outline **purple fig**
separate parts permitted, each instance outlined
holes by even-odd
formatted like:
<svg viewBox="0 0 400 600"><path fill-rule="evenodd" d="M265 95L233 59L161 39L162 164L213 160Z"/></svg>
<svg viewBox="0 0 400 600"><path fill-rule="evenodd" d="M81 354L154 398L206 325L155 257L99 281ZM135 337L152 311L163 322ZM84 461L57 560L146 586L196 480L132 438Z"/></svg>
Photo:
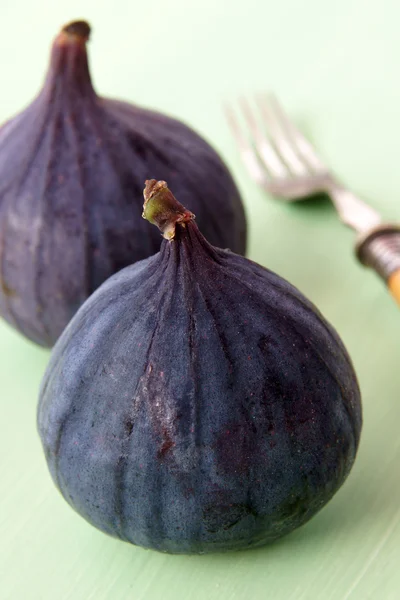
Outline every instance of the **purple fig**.
<svg viewBox="0 0 400 600"><path fill-rule="evenodd" d="M86 46L90 31L88 23L78 21L65 26L55 39L51 53L51 62L45 83L37 98L24 111L0 127L0 313L8 322L37 343L50 346L54 343L80 305L107 278L122 268L157 252L161 241L155 230L140 217L143 181L154 173L169 180L190 209L196 212L200 224L212 243L244 254L246 243L246 221L239 194L230 174L218 155L197 133L177 120L126 103L97 96L91 83ZM222 215L226 227L222 227L216 215ZM207 189L205 197L199 189Z"/></svg>
<svg viewBox="0 0 400 600"><path fill-rule="evenodd" d="M144 216L160 228L165 238L158 254L123 270L109 279L82 306L56 344L42 384L38 412L38 427L53 480L72 507L92 524L107 533L134 544L172 553L197 553L243 549L263 545L301 526L325 505L344 482L354 462L361 432L361 398L352 363L337 333L310 301L278 275L232 252L215 248L201 234L190 212L180 205L163 182L152 181L146 184Z"/></svg>

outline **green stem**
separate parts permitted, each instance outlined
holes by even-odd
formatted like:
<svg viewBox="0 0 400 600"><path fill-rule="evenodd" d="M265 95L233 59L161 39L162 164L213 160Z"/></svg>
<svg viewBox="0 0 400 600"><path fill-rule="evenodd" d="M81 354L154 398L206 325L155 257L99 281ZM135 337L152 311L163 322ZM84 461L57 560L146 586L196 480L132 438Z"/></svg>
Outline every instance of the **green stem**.
<svg viewBox="0 0 400 600"><path fill-rule="evenodd" d="M162 233L164 238L171 241L175 236L176 224L183 226L195 218L194 214L189 211L179 203L168 188L166 181L158 181L153 179L145 181L144 197L144 201L142 217L146 219L151 223L157 226Z"/></svg>

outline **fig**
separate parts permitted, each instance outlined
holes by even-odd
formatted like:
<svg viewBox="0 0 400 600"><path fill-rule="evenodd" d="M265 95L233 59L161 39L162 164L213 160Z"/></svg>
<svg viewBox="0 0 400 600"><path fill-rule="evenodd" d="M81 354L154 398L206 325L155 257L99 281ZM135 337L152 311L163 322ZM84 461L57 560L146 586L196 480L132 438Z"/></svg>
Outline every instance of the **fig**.
<svg viewBox="0 0 400 600"><path fill-rule="evenodd" d="M246 220L239 193L229 172L219 156L203 138L178 120L119 101L97 97L91 82L86 45L91 29L86 22L78 21L65 25L52 45L50 66L44 85L38 96L25 110L3 125L0 132L0 313L8 322L33 341L51 347L80 305L107 278L122 268L156 253L161 242L156 230L140 217L143 181L154 173L170 181L188 207L195 212L204 231L212 243L244 255L246 244ZM222 227L217 214L223 215L226 226ZM206 195L198 193L201 188L208 190Z"/></svg>
<svg viewBox="0 0 400 600"><path fill-rule="evenodd" d="M53 480L69 504L88 521L106 533L137 545L171 553L199 553L245 549L271 542L306 522L328 502L345 480L355 460L362 423L360 392L351 360L338 335L312 303L282 277L231 251L215 248L201 234L190 211L181 205L162 181L146 181L144 216L162 230L164 238L159 253L115 274L88 299L68 325L55 346L41 386L37 426Z"/></svg>

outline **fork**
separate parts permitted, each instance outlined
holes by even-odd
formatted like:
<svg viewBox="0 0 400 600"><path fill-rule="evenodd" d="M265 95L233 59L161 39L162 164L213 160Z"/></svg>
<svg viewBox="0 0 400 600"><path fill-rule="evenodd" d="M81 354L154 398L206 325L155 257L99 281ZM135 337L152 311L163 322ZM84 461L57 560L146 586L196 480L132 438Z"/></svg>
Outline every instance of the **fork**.
<svg viewBox="0 0 400 600"><path fill-rule="evenodd" d="M244 163L251 177L269 193L285 201L296 201L323 193L329 196L342 222L353 229L357 234L355 245L355 255L363 265L372 268L385 281L393 297L400 305L400 226L395 223L385 223L378 212L345 187L323 162L312 145L290 119L275 96L270 94L258 96L255 100L257 109L252 109L250 103L242 98L239 105L250 134L240 124L235 111L227 105L226 115Z"/></svg>

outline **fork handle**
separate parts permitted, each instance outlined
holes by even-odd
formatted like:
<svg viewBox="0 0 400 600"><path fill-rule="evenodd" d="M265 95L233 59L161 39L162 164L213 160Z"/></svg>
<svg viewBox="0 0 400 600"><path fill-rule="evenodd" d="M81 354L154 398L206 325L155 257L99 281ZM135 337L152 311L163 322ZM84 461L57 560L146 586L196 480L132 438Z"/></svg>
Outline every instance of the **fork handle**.
<svg viewBox="0 0 400 600"><path fill-rule="evenodd" d="M399 305L400 305L400 269L396 271L389 277L388 282L388 286L391 293L394 298Z"/></svg>
<svg viewBox="0 0 400 600"><path fill-rule="evenodd" d="M393 224L382 224L370 230L358 239L356 245L356 256L362 264L375 270L378 274L386 283L392 295L400 306L400 226Z"/></svg>

